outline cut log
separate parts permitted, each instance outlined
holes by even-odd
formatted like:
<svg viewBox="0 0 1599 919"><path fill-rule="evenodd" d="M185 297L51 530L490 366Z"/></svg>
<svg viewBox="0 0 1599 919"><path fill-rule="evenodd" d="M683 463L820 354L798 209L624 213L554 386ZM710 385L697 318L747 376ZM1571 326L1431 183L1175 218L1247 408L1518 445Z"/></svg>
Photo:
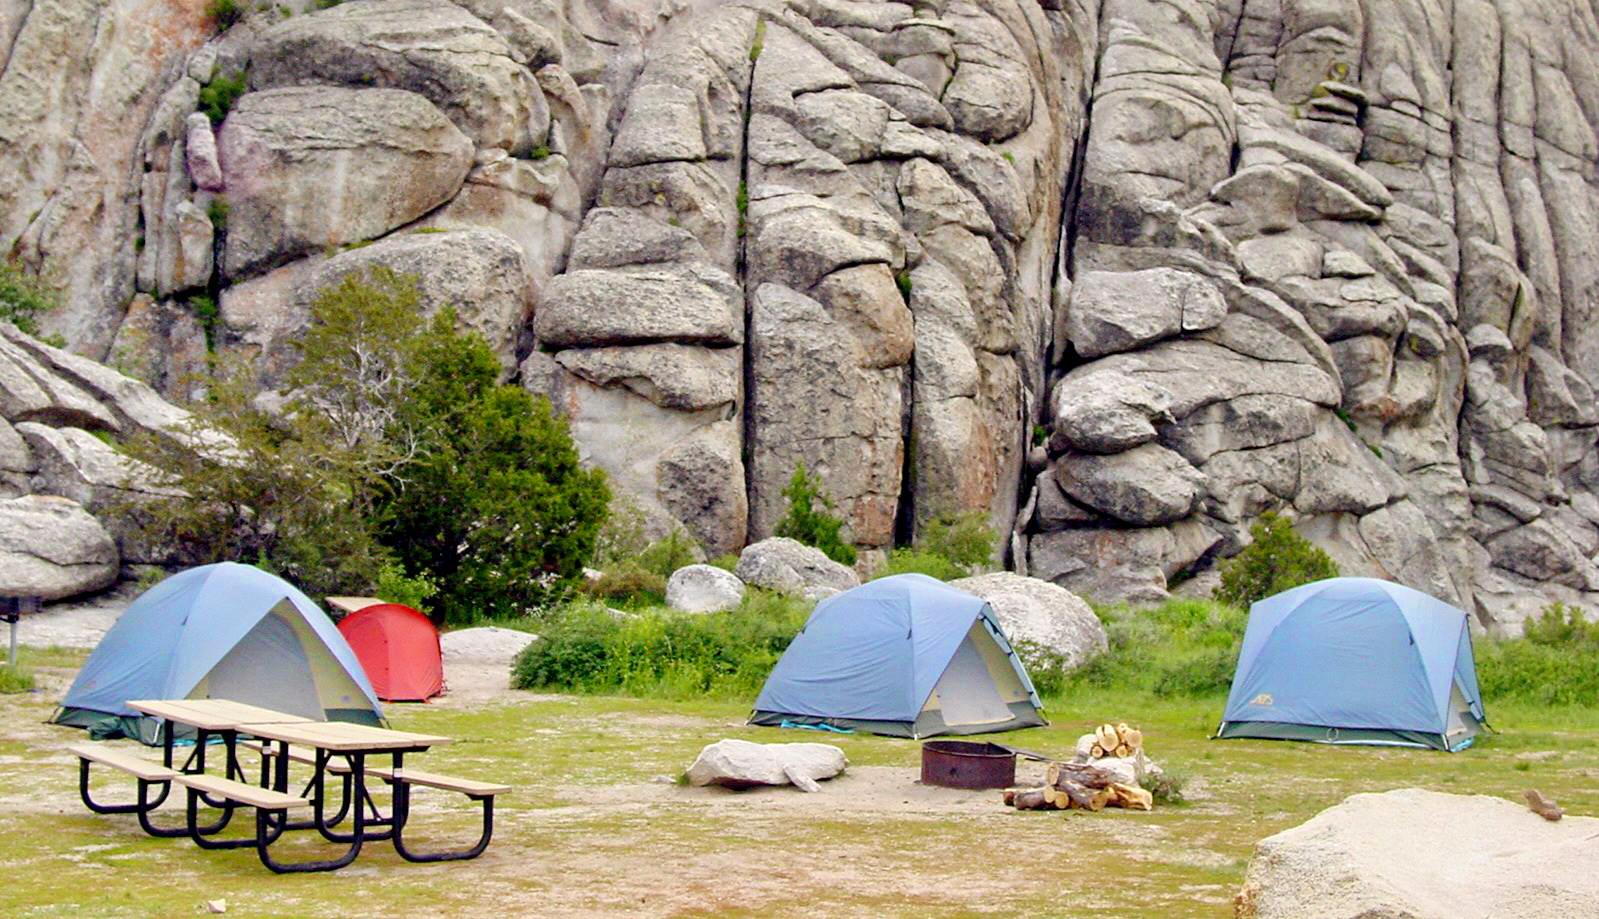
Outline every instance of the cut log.
<svg viewBox="0 0 1599 919"><path fill-rule="evenodd" d="M1142 735L1141 731L1131 728L1124 724L1118 726L1118 734L1123 742L1134 752L1142 748Z"/></svg>
<svg viewBox="0 0 1599 919"><path fill-rule="evenodd" d="M1050 763L1046 770L1046 784L1057 785L1063 780L1070 781L1094 789L1106 788L1116 780L1116 775L1110 771L1089 764L1071 763Z"/></svg>
<svg viewBox="0 0 1599 919"><path fill-rule="evenodd" d="M1107 724L1103 724L1098 727L1095 732L1097 741L1100 747L1107 751L1112 750L1117 746L1120 740L1113 725Z"/></svg>
<svg viewBox="0 0 1599 919"><path fill-rule="evenodd" d="M1093 811L1101 811L1114 794L1108 789L1093 789L1069 780L1062 780L1053 787L1057 796L1064 795L1068 800L1071 808Z"/></svg>
<svg viewBox="0 0 1599 919"><path fill-rule="evenodd" d="M1115 806L1146 811L1152 810L1153 802L1152 793L1145 789L1120 783L1114 783L1109 790L1113 795Z"/></svg>
<svg viewBox="0 0 1599 919"><path fill-rule="evenodd" d="M1105 749L1097 742L1090 748L1090 753L1091 757L1096 759L1105 757L1106 753Z"/></svg>
<svg viewBox="0 0 1599 919"><path fill-rule="evenodd" d="M1115 757L1124 758L1130 756L1133 752L1131 747L1125 743L1121 743L1114 750Z"/></svg>
<svg viewBox="0 0 1599 919"><path fill-rule="evenodd" d="M1016 792L1013 797L1013 806L1018 810L1031 810L1048 809L1052 807L1051 803L1045 798L1045 789L1040 788L1036 789L1025 789Z"/></svg>
<svg viewBox="0 0 1599 919"><path fill-rule="evenodd" d="M1002 799L1005 806L1015 807L1015 798L1018 792L1023 789L1009 788L1002 791Z"/></svg>

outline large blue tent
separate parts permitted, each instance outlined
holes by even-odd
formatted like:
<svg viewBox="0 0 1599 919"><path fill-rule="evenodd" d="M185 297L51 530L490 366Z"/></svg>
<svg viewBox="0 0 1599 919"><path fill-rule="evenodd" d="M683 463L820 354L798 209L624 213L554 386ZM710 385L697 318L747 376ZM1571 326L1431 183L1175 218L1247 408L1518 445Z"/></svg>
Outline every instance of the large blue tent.
<svg viewBox="0 0 1599 919"><path fill-rule="evenodd" d="M1334 578L1307 584L1253 604L1219 736L1309 740L1329 743L1421 746L1453 751L1468 747L1486 719L1477 682L1467 614L1426 594L1395 583L1371 578Z"/></svg>
<svg viewBox="0 0 1599 919"><path fill-rule="evenodd" d="M769 725L787 723L854 728L895 736L922 737L943 734L974 734L1043 724L1040 699L987 602L925 575L909 574L880 579L823 600L778 662L757 699L751 723Z"/></svg>
<svg viewBox="0 0 1599 919"><path fill-rule="evenodd" d="M72 684L55 722L93 728L103 733L120 732L154 744L156 723L125 706L128 701L142 699L224 698L316 719L381 723L381 707L358 660L331 620L310 598L280 578L252 566L224 562L190 569L162 581L131 604L96 647Z"/></svg>

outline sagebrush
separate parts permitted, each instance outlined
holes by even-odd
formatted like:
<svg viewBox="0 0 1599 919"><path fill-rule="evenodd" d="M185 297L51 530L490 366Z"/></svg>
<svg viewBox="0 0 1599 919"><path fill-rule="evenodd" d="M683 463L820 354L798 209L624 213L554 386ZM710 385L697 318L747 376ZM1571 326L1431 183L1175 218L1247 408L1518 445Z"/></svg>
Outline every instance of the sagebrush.
<svg viewBox="0 0 1599 919"><path fill-rule="evenodd" d="M1215 595L1217 600L1243 608L1267 597L1310 582L1339 576L1339 570L1330 556L1295 531L1290 520L1268 511L1250 527L1251 543L1235 556L1220 565L1221 583Z"/></svg>

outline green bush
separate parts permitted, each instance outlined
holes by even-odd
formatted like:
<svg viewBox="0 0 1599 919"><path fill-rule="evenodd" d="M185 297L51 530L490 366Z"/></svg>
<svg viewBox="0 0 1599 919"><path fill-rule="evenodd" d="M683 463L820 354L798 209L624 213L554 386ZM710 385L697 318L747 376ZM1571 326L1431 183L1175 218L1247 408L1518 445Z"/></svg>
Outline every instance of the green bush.
<svg viewBox="0 0 1599 919"><path fill-rule="evenodd" d="M583 593L595 598L619 603L625 607L640 607L663 604L666 585L666 577L634 565L603 572L598 578L584 583L580 588Z"/></svg>
<svg viewBox="0 0 1599 919"><path fill-rule="evenodd" d="M855 548L843 540L840 534L843 524L842 519L827 512L834 508L833 502L823 493L821 478L810 476L802 463L797 463L789 484L782 493L788 500L787 513L774 529L775 535L790 538L819 549L831 559L847 566L855 565L857 557Z"/></svg>
<svg viewBox="0 0 1599 919"><path fill-rule="evenodd" d="M15 667L5 664L0 664L0 694L14 694L32 691L35 687L35 680L32 671L19 665Z"/></svg>
<svg viewBox="0 0 1599 919"><path fill-rule="evenodd" d="M390 602L405 605L426 614L432 611L431 598L438 593L438 584L426 574L408 576L399 564L390 562L380 569L375 583L376 591L375 596Z"/></svg>
<svg viewBox="0 0 1599 919"><path fill-rule="evenodd" d="M1546 608L1538 618L1527 621L1522 637L1513 639L1477 639L1474 649L1480 688L1486 705L1497 701L1515 701L1541 706L1570 706L1599 707L1599 622L1585 620L1579 610L1557 602Z"/></svg>
<svg viewBox="0 0 1599 919"><path fill-rule="evenodd" d="M1296 532L1289 520L1269 512L1262 515L1250 529L1252 541L1241 553L1221 564L1221 585L1216 594L1216 600L1243 608L1272 595L1314 581L1338 576L1339 572L1331 557Z"/></svg>
<svg viewBox="0 0 1599 919"><path fill-rule="evenodd" d="M968 572L944 556L934 552L913 547L900 547L889 552L885 562L873 575L874 579L910 573L924 574L945 581L953 580L967 576Z"/></svg>
<svg viewBox="0 0 1599 919"><path fill-rule="evenodd" d="M740 559L740 555L733 553L728 553L708 560L707 564L729 572L734 572Z"/></svg>
<svg viewBox="0 0 1599 919"><path fill-rule="evenodd" d="M200 111L204 112L214 125L220 125L238 98L244 94L247 88L245 74L241 72L224 75L214 72L210 81L201 87L198 98Z"/></svg>
<svg viewBox="0 0 1599 919"><path fill-rule="evenodd" d="M1140 787L1152 793L1154 803L1159 805L1180 804L1185 800L1184 791L1187 781L1187 773L1167 766L1159 775L1147 771L1139 780Z"/></svg>
<svg viewBox="0 0 1599 919"><path fill-rule="evenodd" d="M664 537L649 544L637 557L636 562L638 566L665 579L680 568L694 564L704 555L697 543L682 528L675 528Z"/></svg>
<svg viewBox="0 0 1599 919"><path fill-rule="evenodd" d="M243 15L243 9L237 0L209 0L206 11L208 17L216 26L220 30L226 30L235 24Z"/></svg>
<svg viewBox="0 0 1599 919"><path fill-rule="evenodd" d="M1106 629L1109 651L1064 677L1062 686L1067 693L1078 687L1142 690L1161 697L1224 695L1229 688L1247 618L1243 610L1206 600L1174 599L1157 606L1135 610L1124 607L1095 608Z"/></svg>
<svg viewBox="0 0 1599 919"><path fill-rule="evenodd" d="M0 258L0 321L9 321L25 333L37 336L39 332L37 318L59 306L57 294L35 277L30 275L18 264L8 259Z"/></svg>
<svg viewBox="0 0 1599 919"><path fill-rule="evenodd" d="M808 604L753 589L739 608L722 613L686 614L657 609L621 616L592 603L575 603L556 612L541 630L540 637L519 656L512 668L512 683L516 688L674 698L713 697L746 699L757 693L774 665L804 623L809 611Z"/></svg>
<svg viewBox="0 0 1599 919"><path fill-rule="evenodd" d="M917 548L944 558L968 575L992 568L997 537L989 524L987 513L980 511L968 511L957 514L936 515L921 528L916 541Z"/></svg>
<svg viewBox="0 0 1599 919"><path fill-rule="evenodd" d="M394 415L385 427L386 441L418 440L422 446L394 477L396 483L378 509L383 539L409 572L423 572L439 581L438 603L450 621L529 614L570 592L593 553L610 497L603 472L582 466L566 420L555 413L548 400L515 386L496 384L499 364L481 336L455 333L453 311L443 310L415 343L413 357L420 372L415 383L399 396Z"/></svg>

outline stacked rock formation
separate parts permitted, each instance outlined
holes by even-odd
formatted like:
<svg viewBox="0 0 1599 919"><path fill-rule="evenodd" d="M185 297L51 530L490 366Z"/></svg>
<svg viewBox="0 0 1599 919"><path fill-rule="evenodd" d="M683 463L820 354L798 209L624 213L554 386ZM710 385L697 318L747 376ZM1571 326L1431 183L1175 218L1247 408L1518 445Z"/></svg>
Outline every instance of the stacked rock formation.
<svg viewBox="0 0 1599 919"><path fill-rule="evenodd" d="M128 366L171 394L211 347L251 355L274 386L315 290L346 273L380 263L417 276L429 306L452 305L497 348L509 377L548 395L568 415L585 454L639 502L657 530L682 525L713 555L771 536L797 462L821 475L867 565L939 514L982 510L1003 535L1009 566L1097 598L1148 600L1242 547L1258 514L1283 510L1349 572L1392 577L1474 610L1484 625L1507 630L1552 599L1599 609L1599 405L1599 195L1599 20L1579 0L1095 0L730 0L372 0L276 2L217 35L199 0L0 0L0 247L66 291L67 305L46 323L79 353ZM247 89L227 110L199 111L233 78Z"/></svg>

